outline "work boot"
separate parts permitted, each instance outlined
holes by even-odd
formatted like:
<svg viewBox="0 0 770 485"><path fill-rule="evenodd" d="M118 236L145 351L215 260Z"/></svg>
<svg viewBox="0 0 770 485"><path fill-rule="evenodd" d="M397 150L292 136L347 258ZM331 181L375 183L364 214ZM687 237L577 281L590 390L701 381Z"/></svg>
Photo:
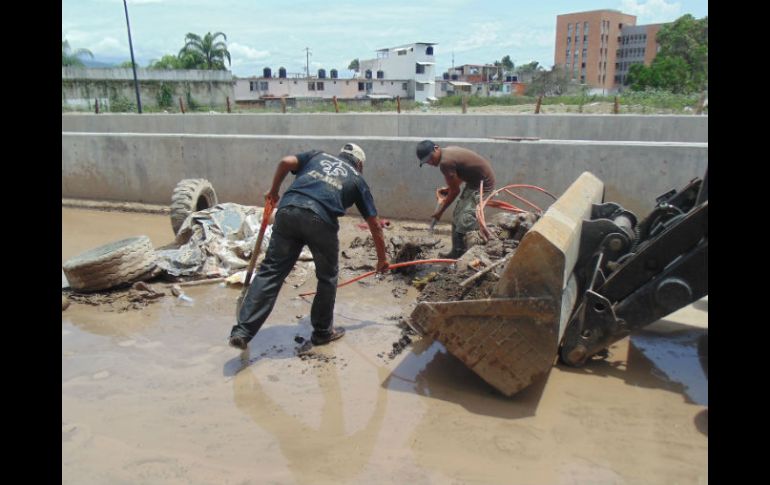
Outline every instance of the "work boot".
<svg viewBox="0 0 770 485"><path fill-rule="evenodd" d="M313 345L324 345L339 339L344 336L345 332L345 328L333 328L330 333L322 334L318 334L314 331L311 337L311 341Z"/></svg>
<svg viewBox="0 0 770 485"><path fill-rule="evenodd" d="M248 345L247 341L243 337L237 336L231 336L229 340L229 345L240 350L246 350Z"/></svg>
<svg viewBox="0 0 770 485"><path fill-rule="evenodd" d="M466 251L464 237L465 235L461 233L453 231L452 234L452 250L448 253L439 253L439 258L453 259L457 259L463 255Z"/></svg>

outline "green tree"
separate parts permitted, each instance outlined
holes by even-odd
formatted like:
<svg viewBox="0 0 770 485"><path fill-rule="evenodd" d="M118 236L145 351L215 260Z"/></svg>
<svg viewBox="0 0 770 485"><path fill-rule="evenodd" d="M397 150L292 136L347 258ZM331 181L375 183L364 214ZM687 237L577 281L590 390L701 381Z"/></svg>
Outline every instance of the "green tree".
<svg viewBox="0 0 770 485"><path fill-rule="evenodd" d="M221 32L214 33L208 32L202 38L196 34L192 33L188 33L185 38L186 42L185 46L181 49L178 56L184 66L189 69L191 64L195 63L195 67L212 70L226 70L224 62L226 58L229 66L231 63L231 57L225 42L216 40L220 36L226 41L227 39L225 34Z"/></svg>
<svg viewBox="0 0 770 485"><path fill-rule="evenodd" d="M509 55L507 55L502 58L501 63L503 67L504 67L506 71L513 71L514 69L514 64Z"/></svg>
<svg viewBox="0 0 770 485"><path fill-rule="evenodd" d="M664 25L657 34L657 41L660 46L660 50L650 66L632 66L627 77L627 82L633 90L642 90L650 88L664 89L676 93L689 93L703 90L707 88L708 80L708 16L701 19L695 19L691 14L686 14L670 24Z"/></svg>
<svg viewBox="0 0 770 485"><path fill-rule="evenodd" d="M181 69L182 64L180 59L176 55L168 54L163 56L160 60L153 60L149 63L148 68L151 69Z"/></svg>
<svg viewBox="0 0 770 485"><path fill-rule="evenodd" d="M526 88L526 94L532 96L537 96L541 95L545 96L560 95L566 92L569 81L568 77L564 69L557 65L554 65L551 70L537 70L532 80Z"/></svg>
<svg viewBox="0 0 770 485"><path fill-rule="evenodd" d="M130 61L125 61L121 63L116 67L125 68L133 68L133 63ZM137 67L139 67L138 65Z"/></svg>
<svg viewBox="0 0 770 485"><path fill-rule="evenodd" d="M62 66L76 66L80 67L85 66L80 57L85 55L93 59L93 54L87 49L82 48L72 52L69 44L67 40L62 40Z"/></svg>
<svg viewBox="0 0 770 485"><path fill-rule="evenodd" d="M351 61L348 67L349 70L354 70L352 71L358 72L360 67L358 58L356 58Z"/></svg>

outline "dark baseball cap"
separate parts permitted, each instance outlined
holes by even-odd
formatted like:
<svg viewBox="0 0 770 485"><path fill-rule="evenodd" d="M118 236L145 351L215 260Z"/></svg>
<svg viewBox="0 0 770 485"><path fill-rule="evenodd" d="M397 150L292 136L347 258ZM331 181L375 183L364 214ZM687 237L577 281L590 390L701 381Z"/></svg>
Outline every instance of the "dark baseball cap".
<svg viewBox="0 0 770 485"><path fill-rule="evenodd" d="M435 144L430 140L422 140L417 146L416 153L417 157L420 161L420 167L424 164L433 153Z"/></svg>

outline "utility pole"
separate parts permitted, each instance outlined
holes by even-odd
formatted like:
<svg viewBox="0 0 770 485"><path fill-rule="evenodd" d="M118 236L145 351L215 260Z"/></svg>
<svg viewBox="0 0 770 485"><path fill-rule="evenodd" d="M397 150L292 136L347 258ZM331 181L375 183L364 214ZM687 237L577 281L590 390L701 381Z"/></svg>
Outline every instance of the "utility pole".
<svg viewBox="0 0 770 485"><path fill-rule="evenodd" d="M127 8L126 0L123 0L126 18L130 51L131 55L131 59L134 79L138 113L141 114L142 112L142 108L139 87L136 70L136 66L132 44L131 34L130 27L129 18Z"/></svg>
<svg viewBox="0 0 770 485"><path fill-rule="evenodd" d="M310 53L309 51L309 47L306 47L306 71L308 80L310 78L309 69L309 57Z"/></svg>

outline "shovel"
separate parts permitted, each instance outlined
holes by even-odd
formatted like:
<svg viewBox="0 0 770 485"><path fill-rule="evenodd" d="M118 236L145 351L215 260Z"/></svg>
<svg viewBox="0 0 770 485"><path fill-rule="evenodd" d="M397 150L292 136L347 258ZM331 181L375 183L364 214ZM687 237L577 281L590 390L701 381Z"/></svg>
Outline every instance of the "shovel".
<svg viewBox="0 0 770 485"><path fill-rule="evenodd" d="M271 199L266 198L263 210L263 215L261 224L257 239L250 259L241 293L237 300L236 311L236 319L237 319L245 296L251 283L252 275L259 255L261 250L262 241L273 210L273 204Z"/></svg>

